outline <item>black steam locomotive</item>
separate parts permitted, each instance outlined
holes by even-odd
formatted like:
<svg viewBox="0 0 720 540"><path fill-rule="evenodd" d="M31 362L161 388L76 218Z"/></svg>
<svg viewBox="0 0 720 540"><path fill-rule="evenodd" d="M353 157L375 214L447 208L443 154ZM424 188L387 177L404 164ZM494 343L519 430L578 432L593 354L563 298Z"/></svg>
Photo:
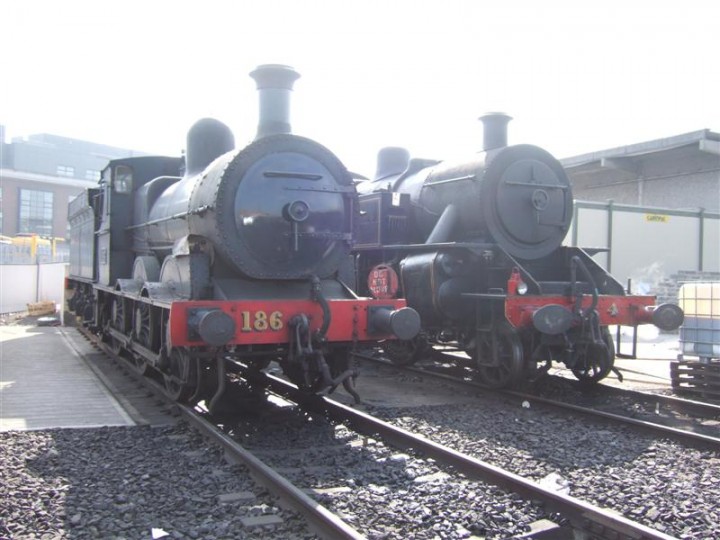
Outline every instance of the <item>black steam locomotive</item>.
<svg viewBox="0 0 720 540"><path fill-rule="evenodd" d="M413 159L400 147L380 150L375 179L359 184L361 214L356 227L356 251L359 273L368 280L358 284L359 291L384 299L403 297L421 316L423 331L413 340L386 344L385 350L396 363L413 363L431 345L441 345L465 352L474 360L478 379L489 387L506 387L548 371L553 360L563 362L581 381L594 383L609 375L616 356L608 325L637 325L651 322L664 329L676 329L682 322L682 311L671 305L655 307L655 297L627 295L623 287L591 258L592 250L561 246L573 219L573 199L569 180L561 164L545 150L531 145L507 146L507 114L493 113L484 117L484 150L458 163Z"/></svg>
<svg viewBox="0 0 720 540"><path fill-rule="evenodd" d="M161 372L168 394L180 401L195 402L206 399L212 409L222 399L227 371L241 363L260 369L275 359L290 379L309 392L329 391L341 384L358 399L353 384L355 373L347 352L358 344L396 338L411 339L419 332L419 316L400 299L359 298L338 277L339 270L351 265L352 226L357 210L357 194L349 172L329 150L314 141L290 134L289 96L298 74L288 66L264 65L251 72L260 94L260 121L256 139L246 147L235 151L232 132L215 119L201 119L189 131L185 158L140 157L112 160L103 172L99 187L85 192L69 204L71 247L70 282L75 291L68 305L141 372Z"/></svg>

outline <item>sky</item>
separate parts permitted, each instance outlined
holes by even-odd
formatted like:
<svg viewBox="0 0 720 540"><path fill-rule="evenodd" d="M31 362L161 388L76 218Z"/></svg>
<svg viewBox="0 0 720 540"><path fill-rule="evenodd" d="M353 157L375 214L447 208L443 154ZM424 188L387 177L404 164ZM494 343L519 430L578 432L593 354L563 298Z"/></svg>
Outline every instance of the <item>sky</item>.
<svg viewBox="0 0 720 540"><path fill-rule="evenodd" d="M6 140L35 133L50 133L158 154L180 155L188 128L199 118L213 116L230 126L240 147L253 139L257 124L257 90L248 75L258 64L279 63L293 66L301 75L292 94L292 132L318 140L336 153L352 171L372 176L377 151L384 146L405 146L416 157L448 159L480 150L483 132L477 116L492 110L510 114L509 143L535 143L561 158L708 128L720 132L720 2L714 0L650 1L344 0L210 0L181 2L160 0L0 0L0 124L6 125Z"/></svg>

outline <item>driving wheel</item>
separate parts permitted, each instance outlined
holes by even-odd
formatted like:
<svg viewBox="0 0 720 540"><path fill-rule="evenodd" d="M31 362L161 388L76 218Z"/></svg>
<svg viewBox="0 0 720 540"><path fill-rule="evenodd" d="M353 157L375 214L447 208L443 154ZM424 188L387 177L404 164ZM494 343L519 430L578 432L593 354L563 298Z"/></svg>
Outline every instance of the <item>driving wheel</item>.
<svg viewBox="0 0 720 540"><path fill-rule="evenodd" d="M514 328L507 323L503 323L486 332L478 332L477 343L473 356L477 366L477 373L476 378L479 383L489 388L497 389L509 387L517 383L523 371L523 350L521 342Z"/></svg>

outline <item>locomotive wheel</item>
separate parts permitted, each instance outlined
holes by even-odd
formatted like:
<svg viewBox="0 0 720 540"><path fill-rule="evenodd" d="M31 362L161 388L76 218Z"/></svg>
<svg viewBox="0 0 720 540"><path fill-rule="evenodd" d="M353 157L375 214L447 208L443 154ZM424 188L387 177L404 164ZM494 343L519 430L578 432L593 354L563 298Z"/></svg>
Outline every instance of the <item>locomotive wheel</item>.
<svg viewBox="0 0 720 540"><path fill-rule="evenodd" d="M120 356L124 349L124 347L121 341L116 338L111 336L109 339L109 343L111 351L112 351L114 355Z"/></svg>
<svg viewBox="0 0 720 540"><path fill-rule="evenodd" d="M149 369L149 365L145 358L144 358L139 355L133 354L132 357L132 366L135 372L142 376L146 375Z"/></svg>
<svg viewBox="0 0 720 540"><path fill-rule="evenodd" d="M187 403L191 397L195 396L198 390L197 375L197 360L191 358L188 352L181 348L173 348L169 355L167 371L164 374L165 392L173 400L183 403Z"/></svg>
<svg viewBox="0 0 720 540"><path fill-rule="evenodd" d="M476 377L479 383L489 388L495 389L509 387L516 383L523 371L523 347L516 331L508 324L504 323L496 327L492 332L481 333L478 337L478 344L473 355L477 364L477 373ZM496 354L498 365L492 366L487 364L493 359Z"/></svg>
<svg viewBox="0 0 720 540"><path fill-rule="evenodd" d="M153 328L151 316L151 307L143 302L139 302L135 310L134 326L135 336L138 342L145 347L152 350L154 349L154 340L155 329Z"/></svg>
<svg viewBox="0 0 720 540"><path fill-rule="evenodd" d="M134 321L134 329L135 339L143 346L154 351L154 341L155 330L153 327L151 315L151 307L147 304L141 302L136 305ZM137 354L133 356L133 366L138 373L142 375L146 374L149 368L148 362L141 356Z"/></svg>
<svg viewBox="0 0 720 540"><path fill-rule="evenodd" d="M194 405L201 401L211 399L215 394L218 388L218 374L216 366L213 362L206 365L196 360L190 363L194 365L197 375L197 382L194 393L188 399L188 403Z"/></svg>
<svg viewBox="0 0 720 540"><path fill-rule="evenodd" d="M389 340L383 343L383 348L387 356L394 365L401 366L409 366L415 364L429 348L429 344L424 336L418 336L411 340Z"/></svg>
<svg viewBox="0 0 720 540"><path fill-rule="evenodd" d="M111 309L111 325L116 329L124 333L126 329L125 326L125 304L122 298L118 297L114 297L112 300Z"/></svg>
<svg viewBox="0 0 720 540"><path fill-rule="evenodd" d="M614 365L615 356L613 340L607 328L602 328L601 332L604 345L596 344L589 344L585 346L585 351L578 355L577 365L571 369L576 378L584 385L593 385L606 377L611 371Z"/></svg>
<svg viewBox="0 0 720 540"><path fill-rule="evenodd" d="M265 358L261 359L254 360L249 362L249 366L252 371L258 372L269 367L272 361L270 358Z"/></svg>
<svg viewBox="0 0 720 540"><path fill-rule="evenodd" d="M111 304L110 323L111 327L125 334L126 330L125 315L125 304L123 299L118 297L114 297ZM111 336L110 339L110 346L113 353L119 356L125 348L122 342L116 338Z"/></svg>

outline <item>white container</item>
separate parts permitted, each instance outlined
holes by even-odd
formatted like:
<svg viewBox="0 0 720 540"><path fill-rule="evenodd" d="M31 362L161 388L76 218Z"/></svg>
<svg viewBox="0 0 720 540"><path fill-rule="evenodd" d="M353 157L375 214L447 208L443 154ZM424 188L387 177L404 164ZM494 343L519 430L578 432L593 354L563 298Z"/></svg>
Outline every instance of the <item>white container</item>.
<svg viewBox="0 0 720 540"><path fill-rule="evenodd" d="M703 359L720 358L720 282L711 282L709 283L687 283L680 288L679 295L679 305L685 313L684 323L680 329L680 339L681 349L684 354L698 356Z"/></svg>

